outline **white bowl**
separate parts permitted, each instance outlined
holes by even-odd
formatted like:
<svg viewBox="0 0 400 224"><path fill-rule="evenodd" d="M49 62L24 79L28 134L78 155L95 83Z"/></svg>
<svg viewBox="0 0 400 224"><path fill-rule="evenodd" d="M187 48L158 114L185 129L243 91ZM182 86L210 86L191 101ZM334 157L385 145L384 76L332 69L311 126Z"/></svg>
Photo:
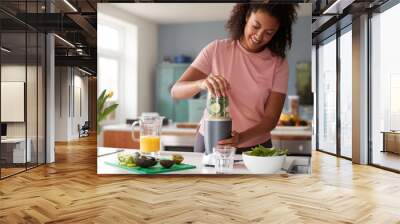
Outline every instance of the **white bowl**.
<svg viewBox="0 0 400 224"><path fill-rule="evenodd" d="M263 157L259 156L252 156L248 155L243 152L242 155L243 160L245 165L250 172L256 174L274 174L280 171L282 167L285 160L286 155L280 156Z"/></svg>

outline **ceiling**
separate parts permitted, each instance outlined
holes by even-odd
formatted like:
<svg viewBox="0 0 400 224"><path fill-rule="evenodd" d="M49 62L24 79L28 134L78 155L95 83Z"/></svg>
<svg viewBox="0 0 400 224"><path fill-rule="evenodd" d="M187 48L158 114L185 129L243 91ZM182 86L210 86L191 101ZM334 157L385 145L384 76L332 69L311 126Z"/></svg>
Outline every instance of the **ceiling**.
<svg viewBox="0 0 400 224"><path fill-rule="evenodd" d="M0 0L0 21L2 32L2 44L12 51L7 54L7 58L15 62L20 61L24 61L24 54L29 59L35 57L37 49L35 43L30 43L33 38L37 32L42 33L46 32L53 33L66 40L72 44L68 44L60 38L55 38L55 60L56 66L78 66L96 75L97 60L96 49L96 35L97 15L96 8L97 0L32 0L28 1L14 0ZM25 32L27 28L34 34L27 38L27 45L25 42ZM46 7L46 1L50 7ZM50 14L50 8L52 9Z"/></svg>
<svg viewBox="0 0 400 224"><path fill-rule="evenodd" d="M184 23L215 21L223 21L227 20L234 5L234 3L134 3L136 4L128 3L110 3L114 6L142 18L147 19L156 23L161 24ZM311 3L300 4L298 12L298 16L311 16Z"/></svg>
<svg viewBox="0 0 400 224"><path fill-rule="evenodd" d="M41 32L47 32L56 33L76 46L72 48L56 37L56 65L75 66L84 66L96 73L97 63L96 47L97 29L97 4L112 4L118 8L135 15L152 21L159 24L204 22L209 21L226 21L230 14L234 3L209 3L210 0L203 0L207 3L150 3L154 1L161 2L165 0L128 0L123 1L111 0L67 0L73 7L69 6L64 0L0 0L0 23L3 34L8 32L11 34L3 35L3 44L7 43L8 47L14 49L14 54L28 52L34 52L36 46L28 40L28 45L25 49L25 41L19 33L27 28ZM388 0L278 0L282 2L311 2L299 5L298 16L310 16L312 11L313 17L313 37L319 34L342 16L335 13L326 19L322 12L337 2L344 2L343 8L352 9L352 11L363 11L373 5L379 5ZM52 13L48 13L49 9L45 7L45 2L49 2L53 9ZM177 0L166 0L172 2ZM202 0L194 0L201 2Z"/></svg>

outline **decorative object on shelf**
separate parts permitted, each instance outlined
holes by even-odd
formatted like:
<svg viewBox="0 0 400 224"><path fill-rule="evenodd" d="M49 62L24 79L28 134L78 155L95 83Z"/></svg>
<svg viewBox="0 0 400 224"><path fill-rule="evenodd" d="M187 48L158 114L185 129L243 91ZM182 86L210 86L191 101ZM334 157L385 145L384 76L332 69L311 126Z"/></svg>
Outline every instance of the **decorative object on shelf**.
<svg viewBox="0 0 400 224"><path fill-rule="evenodd" d="M192 59L190 56L184 55L179 55L174 57L174 62L177 63L189 63L193 60Z"/></svg>
<svg viewBox="0 0 400 224"><path fill-rule="evenodd" d="M118 106L120 104L114 103L109 106L105 107L106 101L113 96L113 91L108 91L107 93L106 89L102 91L102 92L98 98L97 101L97 134L99 134L101 130L100 129L100 123L107 118L107 116L113 112Z"/></svg>
<svg viewBox="0 0 400 224"><path fill-rule="evenodd" d="M313 97L311 87L311 63L309 62L298 62L296 66L296 81L297 93L299 96L299 104L302 105L313 105Z"/></svg>
<svg viewBox="0 0 400 224"><path fill-rule="evenodd" d="M297 95L290 95L288 96L289 108L289 113L294 116L298 117L299 115L299 96Z"/></svg>

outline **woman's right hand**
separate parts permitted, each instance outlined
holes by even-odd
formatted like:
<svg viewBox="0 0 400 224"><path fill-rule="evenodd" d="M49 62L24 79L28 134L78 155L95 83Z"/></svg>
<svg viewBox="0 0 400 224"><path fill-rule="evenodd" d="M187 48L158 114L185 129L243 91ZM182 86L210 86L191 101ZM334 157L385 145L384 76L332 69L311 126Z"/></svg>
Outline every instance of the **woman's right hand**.
<svg viewBox="0 0 400 224"><path fill-rule="evenodd" d="M227 93L229 89L230 91L230 86L228 82L222 75L217 75L211 74L205 79L199 80L199 85L200 89L204 90L208 90L213 96L219 97L223 97L227 96Z"/></svg>

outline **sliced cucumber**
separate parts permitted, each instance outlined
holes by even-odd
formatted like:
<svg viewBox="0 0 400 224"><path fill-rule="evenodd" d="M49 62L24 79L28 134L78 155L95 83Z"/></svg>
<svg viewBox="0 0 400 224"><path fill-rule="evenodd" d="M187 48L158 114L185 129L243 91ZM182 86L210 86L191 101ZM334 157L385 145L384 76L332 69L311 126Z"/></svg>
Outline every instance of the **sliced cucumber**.
<svg viewBox="0 0 400 224"><path fill-rule="evenodd" d="M221 108L219 104L218 103L214 103L210 105L210 110L212 114L218 114L220 112Z"/></svg>

